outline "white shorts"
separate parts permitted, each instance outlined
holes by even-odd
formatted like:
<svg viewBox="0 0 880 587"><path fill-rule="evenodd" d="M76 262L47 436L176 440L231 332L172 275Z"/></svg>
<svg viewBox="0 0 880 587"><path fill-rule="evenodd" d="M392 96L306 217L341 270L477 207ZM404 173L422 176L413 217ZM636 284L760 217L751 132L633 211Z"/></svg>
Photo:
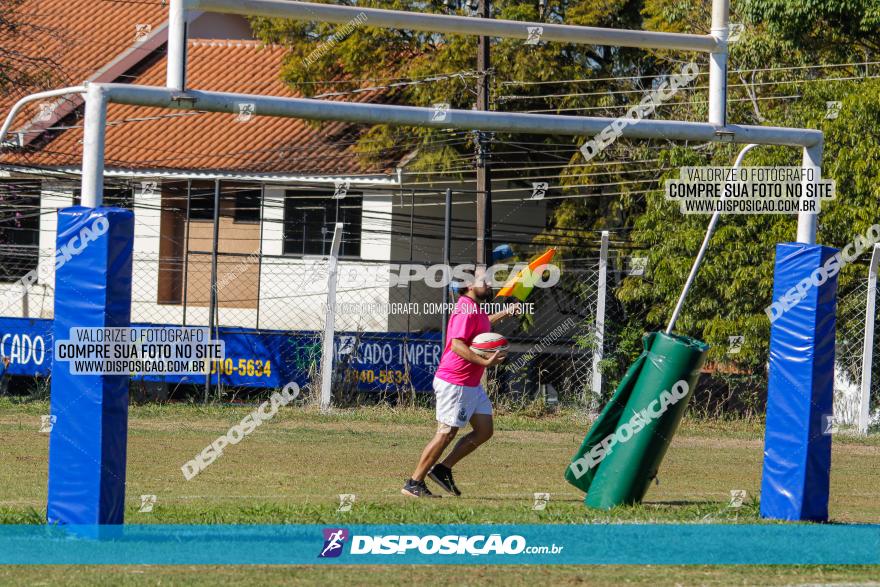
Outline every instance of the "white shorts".
<svg viewBox="0 0 880 587"><path fill-rule="evenodd" d="M433 387L436 398L436 417L437 421L448 426L459 428L464 427L469 421L473 414L493 415L492 405L482 385L471 387L453 384L436 377L433 380Z"/></svg>

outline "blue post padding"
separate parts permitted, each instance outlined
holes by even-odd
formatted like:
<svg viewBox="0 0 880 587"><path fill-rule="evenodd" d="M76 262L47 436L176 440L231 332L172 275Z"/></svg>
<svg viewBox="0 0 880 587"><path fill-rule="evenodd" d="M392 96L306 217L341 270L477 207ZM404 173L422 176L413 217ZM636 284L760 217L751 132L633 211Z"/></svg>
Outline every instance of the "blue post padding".
<svg viewBox="0 0 880 587"><path fill-rule="evenodd" d="M761 517L773 519L827 521L831 452L831 437L827 429L827 420L832 416L837 282L836 271L816 271L825 265L838 251L827 247L797 243L779 243L776 249L773 301L780 302L786 294L790 300L799 289L806 294L798 303L777 315L771 325L770 354L765 444L760 506Z"/></svg>
<svg viewBox="0 0 880 587"><path fill-rule="evenodd" d="M50 434L47 518L49 523L72 524L122 524L124 512L129 376L71 375L71 362L55 361L52 368L51 411L54 421ZM115 208L89 208L78 206L58 211L57 250L55 280L54 340L69 340L71 327L124 327L130 324L134 216L131 211Z"/></svg>

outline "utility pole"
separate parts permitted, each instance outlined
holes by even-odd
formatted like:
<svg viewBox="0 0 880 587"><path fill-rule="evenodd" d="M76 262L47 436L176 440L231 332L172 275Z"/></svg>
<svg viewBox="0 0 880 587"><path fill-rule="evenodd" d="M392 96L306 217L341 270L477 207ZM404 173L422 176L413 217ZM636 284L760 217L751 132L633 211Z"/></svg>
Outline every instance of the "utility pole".
<svg viewBox="0 0 880 587"><path fill-rule="evenodd" d="M476 208L476 253L477 263L484 263L491 266L492 244L492 215L491 170L489 166L489 135L483 131L477 131L476 176L477 187ZM478 73L477 110L486 111L490 109L489 97L490 79L490 37L480 36L478 40L477 67ZM490 0L479 0L478 16L482 18L490 18Z"/></svg>

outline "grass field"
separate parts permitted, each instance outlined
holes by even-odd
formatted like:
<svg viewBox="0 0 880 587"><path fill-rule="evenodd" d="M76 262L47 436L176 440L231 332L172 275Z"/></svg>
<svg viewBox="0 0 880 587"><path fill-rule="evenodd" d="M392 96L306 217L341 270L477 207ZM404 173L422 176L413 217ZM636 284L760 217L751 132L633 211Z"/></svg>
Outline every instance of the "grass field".
<svg viewBox="0 0 880 587"><path fill-rule="evenodd" d="M629 522L738 523L759 521L755 499L761 483L762 423L685 420L665 460L658 485L652 486L643 505L593 513L583 507L581 494L562 480L563 470L589 425L583 416L571 412L539 417L504 415L497 417L495 438L455 469L464 497L411 501L398 492L433 428L431 411L417 409L395 410L385 407L345 410L326 416L302 408L287 408L227 452L196 478L186 482L179 467L254 408L253 407L133 406L130 413L126 519L128 523L574 523ZM864 583L880 576L878 569L855 567L601 567L539 567L447 569L443 567L387 568L220 567L18 568L0 569L0 583L55 584L131 584L182 583L326 584L342 580L358 584L397 584L421 579L432 584L676 584L731 584ZM0 523L41 523L45 506L48 435L39 432L40 415L48 413L47 403L0 401ZM842 434L835 436L830 508L833 522L880 523L880 438L859 439ZM728 508L730 490L746 489L750 499L741 509ZM532 510L534 492L552 493L546 511ZM337 512L340 493L358 496L351 512ZM152 513L139 513L140 495L158 496Z"/></svg>

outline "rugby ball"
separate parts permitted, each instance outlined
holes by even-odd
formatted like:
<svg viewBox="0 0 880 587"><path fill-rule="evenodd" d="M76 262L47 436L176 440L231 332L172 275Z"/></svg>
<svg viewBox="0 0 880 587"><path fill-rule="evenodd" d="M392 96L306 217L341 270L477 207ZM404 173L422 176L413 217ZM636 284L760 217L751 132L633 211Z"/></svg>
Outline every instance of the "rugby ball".
<svg viewBox="0 0 880 587"><path fill-rule="evenodd" d="M508 350L509 344L506 338L501 334L489 332L475 336L470 346L471 350L481 356L488 357L499 350L503 356Z"/></svg>

